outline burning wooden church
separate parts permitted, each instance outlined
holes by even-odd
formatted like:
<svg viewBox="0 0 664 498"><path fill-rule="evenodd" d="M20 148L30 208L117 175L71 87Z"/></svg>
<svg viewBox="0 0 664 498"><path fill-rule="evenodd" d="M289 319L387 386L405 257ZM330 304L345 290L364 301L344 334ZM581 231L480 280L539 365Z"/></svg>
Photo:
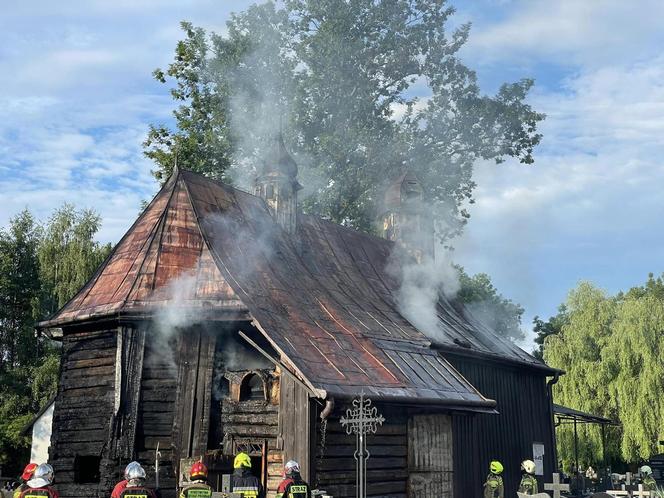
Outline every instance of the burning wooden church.
<svg viewBox="0 0 664 498"><path fill-rule="evenodd" d="M555 460L550 385L559 374L484 326L461 306L441 296L437 304L438 334L416 328L399 313L396 294L400 282L386 266L407 225L420 226L412 213L399 212L405 197L422 194L415 178L405 175L390 189L384 223L387 238L376 237L297 212L297 167L279 140L271 161L266 163L253 195L187 171L176 170L79 294L39 328L62 341L62 368L54 415L50 454L62 497L106 497L128 461L136 458L147 467L150 484L155 485L155 456L159 449L158 481L164 496L173 496L187 461L203 458L210 466L213 486L220 487L220 476L231 471L232 456L241 449L251 455L254 471L273 497L284 460L298 459L305 478L336 498L355 496L355 438L346 434L339 422L353 398L364 392L387 420L369 440L368 495L386 497L479 497L490 459L504 461L506 489L516 489L521 459L533 458L533 446L543 449L543 472L552 473Z"/></svg>

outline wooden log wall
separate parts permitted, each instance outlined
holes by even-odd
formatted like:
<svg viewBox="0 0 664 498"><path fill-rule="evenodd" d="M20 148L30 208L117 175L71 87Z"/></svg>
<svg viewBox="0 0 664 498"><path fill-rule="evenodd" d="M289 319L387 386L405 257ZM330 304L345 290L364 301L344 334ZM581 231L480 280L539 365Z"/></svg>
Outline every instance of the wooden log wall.
<svg viewBox="0 0 664 498"><path fill-rule="evenodd" d="M222 399L220 419L222 428L224 434L223 451L229 457L234 455L238 443L252 442L257 443L263 442L267 448L263 464L266 469L266 488L268 498L273 498L276 494L277 487L282 477L283 463L281 448L278 442L278 423L279 401L278 377L265 375L263 379L267 380L265 400L252 400L240 401L237 397L241 375L229 372L228 376L231 383L230 395Z"/></svg>
<svg viewBox="0 0 664 498"><path fill-rule="evenodd" d="M367 463L367 488L368 496L387 498L406 498L408 478L408 415L406 410L392 407L378 405L378 409L387 421L377 429L377 433L368 437L367 449L372 454ZM350 405L337 406L328 420L324 448L322 442L321 422L318 418L316 426L316 457L315 464L316 474L312 480L312 485L318 484L319 488L323 489L336 498L352 498L356 497L355 480L356 462L353 457L356 447L356 436L348 435L338 420Z"/></svg>
<svg viewBox="0 0 664 498"><path fill-rule="evenodd" d="M57 480L57 486L61 496L68 498L86 498L108 496L113 484L113 476L101 472L99 483L76 483L75 462L77 456L103 457L107 446L113 409L116 351L116 329L91 332L66 333L63 338L62 357L60 381L56 399L49 461L53 464ZM101 461L102 469L108 466L108 462Z"/></svg>
<svg viewBox="0 0 664 498"><path fill-rule="evenodd" d="M172 436L175 406L177 368L170 351L163 344L146 341L145 356L143 364L143 373L141 381L141 399L138 410L138 423L136 438L136 457L145 466L148 476L148 486L155 486L154 472L155 454L158 442L161 454L159 475L160 479L161 494L165 498L175 496L176 481L175 470L173 463Z"/></svg>

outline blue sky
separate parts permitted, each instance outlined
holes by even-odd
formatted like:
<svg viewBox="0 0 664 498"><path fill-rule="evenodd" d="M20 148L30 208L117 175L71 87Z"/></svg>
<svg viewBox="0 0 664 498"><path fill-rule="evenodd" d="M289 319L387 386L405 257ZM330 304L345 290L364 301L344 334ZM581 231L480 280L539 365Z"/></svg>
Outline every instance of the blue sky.
<svg viewBox="0 0 664 498"><path fill-rule="evenodd" d="M591 0L455 0L458 11L453 23L472 22L471 39L460 55L478 73L483 90L494 93L501 83L531 76L537 81L529 101L548 116L541 129L545 138L536 152L535 166L478 164L476 200L466 234L457 243L456 257L470 272L489 272L500 291L526 307L526 329L534 315L549 317L579 280L591 280L611 293L643 282L649 272L662 273L664 194L664 32L661 28L664 2L649 0L635 2ZM181 37L178 22L184 19L221 33L230 12L249 5L249 1L215 2L211 0L95 0L58 2L27 0L5 5L0 20L0 225L28 205L41 220L64 201L98 210L105 221L99 237L104 241L117 241L138 214L141 200L152 197L158 187L150 174L151 164L142 157L141 146L149 123L168 122L173 105L165 87L152 81L151 71L170 62L176 41Z"/></svg>

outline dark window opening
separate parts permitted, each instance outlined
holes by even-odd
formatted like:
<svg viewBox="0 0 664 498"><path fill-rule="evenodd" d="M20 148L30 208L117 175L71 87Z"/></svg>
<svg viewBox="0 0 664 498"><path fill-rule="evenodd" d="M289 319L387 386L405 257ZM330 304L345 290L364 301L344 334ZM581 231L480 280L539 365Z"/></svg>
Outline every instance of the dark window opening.
<svg viewBox="0 0 664 498"><path fill-rule="evenodd" d="M249 374L243 378L240 388L240 401L255 400L264 400L265 396L264 383L260 376L253 374Z"/></svg>
<svg viewBox="0 0 664 498"><path fill-rule="evenodd" d="M74 481L77 483L100 483L100 463L101 459L99 456L81 455L76 455L74 461Z"/></svg>

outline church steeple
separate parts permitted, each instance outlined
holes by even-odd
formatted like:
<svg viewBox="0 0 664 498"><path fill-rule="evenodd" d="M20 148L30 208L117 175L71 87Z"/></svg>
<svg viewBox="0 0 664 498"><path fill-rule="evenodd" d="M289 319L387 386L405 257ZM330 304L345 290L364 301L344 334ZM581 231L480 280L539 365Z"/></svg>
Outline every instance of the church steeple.
<svg viewBox="0 0 664 498"><path fill-rule="evenodd" d="M286 149L281 131L274 138L264 158L262 170L256 179L254 193L265 200L276 222L280 224L287 232L294 233L297 226L297 193L302 187L297 180L298 168L295 161Z"/></svg>
<svg viewBox="0 0 664 498"><path fill-rule="evenodd" d="M397 242L415 257L420 262L425 258L434 256L434 231L431 216L427 216L424 200L424 190L419 180L415 174L409 171L403 174L389 186L385 193L382 220L382 232L384 238Z"/></svg>

